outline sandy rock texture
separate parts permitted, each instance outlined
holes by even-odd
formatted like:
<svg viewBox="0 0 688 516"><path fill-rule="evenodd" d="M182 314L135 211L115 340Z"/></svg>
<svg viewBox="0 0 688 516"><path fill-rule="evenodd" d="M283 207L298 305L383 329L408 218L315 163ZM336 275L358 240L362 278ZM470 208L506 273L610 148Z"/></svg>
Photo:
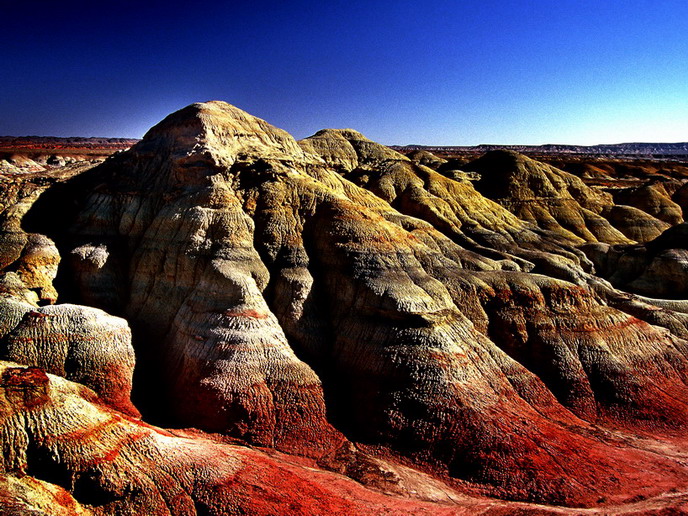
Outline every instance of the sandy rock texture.
<svg viewBox="0 0 688 516"><path fill-rule="evenodd" d="M583 248L595 265L600 275L608 279L614 285L622 289L649 297L655 298L686 299L688 295L688 223L681 223L667 229L654 239L644 244L620 246L592 245Z"/></svg>
<svg viewBox="0 0 688 516"><path fill-rule="evenodd" d="M83 386L46 373L41 369L0 361L0 440L3 450L0 466L0 506L5 514L119 514L182 515L202 513L212 515L253 514L330 514L336 512L374 515L386 511L420 514L469 514L470 507L480 510L490 509L495 503L479 497L455 496L464 502L462 508L451 496L452 489L428 477L401 467L397 468L408 484L419 491L415 498L400 497L365 488L346 477L318 469L315 463L292 461L288 458L222 442L200 432L166 431L127 417L100 404L96 394Z"/></svg>
<svg viewBox="0 0 688 516"><path fill-rule="evenodd" d="M102 402L120 411L133 416L140 416L130 400L135 359L129 326L125 320L111 316L96 308L66 304L36 308L27 303L3 297L0 301L0 359L33 366L82 384L97 392Z"/></svg>
<svg viewBox="0 0 688 516"><path fill-rule="evenodd" d="M17 180L7 176L0 176L0 191L2 191L2 201L0 213L0 267L4 271L0 280L0 287L3 291L15 294L34 304L55 302L57 295L52 283L56 275L60 258L59 253L53 242L44 235L28 233L21 228L21 220L33 203L49 184L39 179L35 181Z"/></svg>
<svg viewBox="0 0 688 516"><path fill-rule="evenodd" d="M595 275L612 249L654 249L671 236L666 207L651 216L647 206L617 205L610 193L587 186L579 177L512 152L495 151L462 167L466 175L437 172L443 163L427 155L407 157L349 130L324 130L298 143L287 133L228 104L211 102L184 107L150 130L141 142L94 168L50 186L17 218L16 233L40 235L53 244L61 263L52 276L62 304L37 309L21 301L17 290L2 305L7 359L42 369L7 366L8 417L1 443L8 450L4 472L19 479L23 473L63 488L76 503L105 512L132 510L146 505L179 514L200 507L214 515L246 510L267 514L295 503L293 511L461 513L519 510L548 513L556 508L483 504L472 495L574 507L600 507L603 512L676 493L663 507L678 506L688 485L684 454L688 404L688 326L679 307L622 293ZM181 437L120 414L131 390L129 365L109 379L110 366L129 363L128 322L136 357L135 400L145 420L176 427L196 427ZM27 469L34 443L46 441L47 451L39 446L40 467ZM72 456L82 434L89 440L85 458ZM78 485L82 476L101 498L91 500ZM83 424L94 431L70 429L81 413L88 414ZM142 464L153 465L146 477L131 478ZM57 461L62 477L45 477ZM84 387L44 374L44 370L81 383ZM118 446L114 460L95 460L109 453ZM43 435L69 435L55 443ZM121 397L108 402L114 384ZM311 501L298 506L293 493Z"/></svg>

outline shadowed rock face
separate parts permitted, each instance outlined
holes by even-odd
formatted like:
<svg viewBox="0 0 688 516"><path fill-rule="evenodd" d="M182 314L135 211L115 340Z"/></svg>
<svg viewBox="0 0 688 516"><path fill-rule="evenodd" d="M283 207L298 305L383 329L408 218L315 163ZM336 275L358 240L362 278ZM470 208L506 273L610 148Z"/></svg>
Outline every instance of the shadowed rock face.
<svg viewBox="0 0 688 516"><path fill-rule="evenodd" d="M613 246L588 246L584 248L589 257L594 261L600 274L609 279L611 283L619 288L650 297L686 300L688 296L688 223L681 223L668 229L654 239L643 245ZM681 307L680 312L686 311Z"/></svg>
<svg viewBox="0 0 688 516"><path fill-rule="evenodd" d="M651 310L640 303L631 314L608 305L628 308L609 284L591 275L592 263L577 246L586 242L632 243L604 217L615 206L610 195L589 188L576 177L514 153L491 153L466 168L481 174L475 188L469 180L452 179L349 130L324 130L302 141L226 103L214 102L189 106L160 122L134 148L46 191L23 219L24 230L50 237L62 260L56 283L64 300L96 307L125 318L132 327L139 373L135 382L144 416L173 425L190 426L300 456L379 488L407 494L428 482L377 460L394 455L451 483L461 481L492 495L530 501L574 505L627 502L634 496L653 496L688 484L688 472L668 453L656 453L613 430L678 440L688 420L687 349L679 315L660 328L643 322ZM190 440L176 457L163 457L172 445L146 426L144 456L160 462L148 485L125 487L116 460L91 475L99 488L114 493L111 508L169 498L173 492L213 507L243 507L236 491L252 481L223 483L216 500L209 495L213 481L194 486L156 479L208 459L210 475L237 478L234 463L253 464L255 476L272 470L263 457ZM19 344L31 331L48 341L70 331L70 319L58 326L25 321L24 305L11 300L5 340L19 351L4 358L20 362L44 345L39 339L30 346ZM58 305L40 310L79 319L87 334L103 330L121 320L98 311L98 319L85 324L90 309ZM106 358L126 354L125 340L116 337L115 350L99 355L77 334L59 351L89 349L85 370L106 368ZM64 360L30 363L92 387L106 403L105 388L68 371ZM112 429L129 447L132 421L124 418ZM289 489L321 489L305 475ZM336 489L328 494L336 511L347 507ZM64 487L81 503L91 504L66 483ZM226 466L209 457L215 452L227 457ZM67 461L69 472L82 465Z"/></svg>

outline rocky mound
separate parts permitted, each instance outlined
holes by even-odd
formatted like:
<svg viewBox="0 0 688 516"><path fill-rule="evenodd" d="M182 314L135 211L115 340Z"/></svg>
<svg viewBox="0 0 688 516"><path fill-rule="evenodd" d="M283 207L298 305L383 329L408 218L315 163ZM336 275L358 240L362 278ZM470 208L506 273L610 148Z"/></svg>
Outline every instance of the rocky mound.
<svg viewBox="0 0 688 516"><path fill-rule="evenodd" d="M430 152L422 150L417 150L408 154L407 157L413 161L421 165L427 166L433 169L437 169L449 161L439 157L435 155Z"/></svg>
<svg viewBox="0 0 688 516"><path fill-rule="evenodd" d="M621 246L592 245L584 248L589 257L595 262L599 274L608 279L611 283L619 288L650 297L677 299L686 299L688 295L688 223L681 223L666 230L653 240L643 245Z"/></svg>
<svg viewBox="0 0 688 516"><path fill-rule="evenodd" d="M626 205L614 205L603 208L602 214L613 226L617 228L628 238L641 243L650 241L657 237L671 225L656 218L649 215L640 209Z"/></svg>
<svg viewBox="0 0 688 516"><path fill-rule="evenodd" d="M682 210L680 206L671 200L671 194L667 191L666 186L661 183L656 183L632 188L614 190L613 195L616 203L632 206L637 208L670 225L675 225L683 222Z"/></svg>
<svg viewBox="0 0 688 516"><path fill-rule="evenodd" d="M614 203L610 195L586 186L580 178L512 151L491 151L480 158L468 164L463 168L481 173L481 180L476 183L477 190L482 194L498 202L522 219L532 221L541 227L551 230L576 243L601 241L612 244L629 243L628 239L600 215Z"/></svg>
<svg viewBox="0 0 688 516"><path fill-rule="evenodd" d="M333 163L342 176L374 194L395 210L387 217L393 220L401 213L426 222L460 247L462 255L467 249L483 257L489 257L497 263L482 265L480 269L502 268L546 273L572 281L579 281L581 270L589 270L590 264L582 253L575 248L576 241L550 230L543 230L531 221L522 220L505 208L480 194L474 187L471 180L446 171L443 175L429 168L385 153L384 147L378 144L368 144L367 151L360 159L343 166L341 156L332 157L330 152L319 154L328 164ZM328 142L328 138L338 141L345 140L349 131L327 130L301 141L301 145L314 151L334 148L335 144ZM450 253L448 244L442 244L443 253ZM451 253L456 254L457 246L453 246ZM405 228L414 223L405 221Z"/></svg>
<svg viewBox="0 0 688 516"><path fill-rule="evenodd" d="M585 242L632 243L600 214L613 204L609 194L589 188L571 175L512 153L493 153L467 167L480 173L478 184L452 179L349 130L326 130L302 141L226 103L212 102L187 106L151 129L140 143L96 167L48 188L21 219L17 234L47 235L62 259L55 282L61 301L95 306L129 321L138 366L133 391L144 418L174 426L191 426L237 440L232 449L202 437L170 435L98 406L86 389L32 369L9 367L8 385L23 386L7 407L10 432L2 436L4 447L15 451L4 470L19 478L24 473L61 487L80 504L113 512L146 505L181 513L193 504L214 515L235 511L278 512L295 501L291 493L303 490L312 506L291 506L291 510L364 512L425 510L421 503L374 496L339 477L329 489L323 477L288 462L332 469L380 490L434 500L436 512L446 510L447 499L433 494L447 486L505 498L572 506L617 505L687 487L688 471L680 460L688 411L688 342L606 304L620 294L590 274L593 265L576 246ZM7 342L20 342L28 334L67 342L58 350L88 350L83 371L109 366L79 334L70 337L72 318L53 326L31 322L8 324ZM17 414L44 405L50 409L28 441L15 440L26 430ZM108 316L84 326L87 309L58 305L40 313L66 312L93 335ZM67 360L34 364L70 378ZM266 456L238 445L252 444L291 454ZM138 480L133 473L142 463L154 465L150 474ZM278 485L265 480L286 470L290 480ZM246 501L260 491L265 504L257 508ZM81 412L88 415L80 431L73 427ZM458 505L473 511L476 500L464 499ZM67 435L55 446L45 435ZM361 505L341 494L346 491L361 497ZM77 447L86 448L84 458L75 457Z"/></svg>
<svg viewBox="0 0 688 516"><path fill-rule="evenodd" d="M80 383L92 389L99 395L102 402L122 412L135 416L140 415L130 402L134 364L134 353L131 343L131 333L127 322L94 308L65 304L36 308L27 303L4 297L0 302L0 359L41 368L45 371Z"/></svg>
<svg viewBox="0 0 688 516"><path fill-rule="evenodd" d="M128 418L99 404L96 394L80 385L46 373L41 369L0 362L0 425L4 453L0 462L0 506L5 514L147 514L155 515L212 514L324 514L336 512L374 515L390 509L399 513L438 514L455 514L456 503L441 491L442 485L425 476L402 467L387 473L417 489L419 496L434 503L391 496L367 489L344 477L315 469L315 464L293 462L256 450L220 442L199 432L169 432ZM465 497L464 506L489 507L489 503Z"/></svg>

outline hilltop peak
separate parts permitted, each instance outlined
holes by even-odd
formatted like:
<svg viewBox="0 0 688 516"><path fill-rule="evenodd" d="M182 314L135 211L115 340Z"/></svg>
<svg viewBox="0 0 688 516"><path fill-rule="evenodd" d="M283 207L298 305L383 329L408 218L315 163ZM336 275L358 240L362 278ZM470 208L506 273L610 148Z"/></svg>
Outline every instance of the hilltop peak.
<svg viewBox="0 0 688 516"><path fill-rule="evenodd" d="M356 140L370 142L371 140L358 131L348 128L340 129L326 128L320 130L307 139L322 138L336 138L348 140Z"/></svg>
<svg viewBox="0 0 688 516"><path fill-rule="evenodd" d="M189 105L169 115L148 131L141 142L133 148L134 152L168 152L174 155L187 156L194 154L211 153L219 163L230 164L245 156L260 156L264 159L305 159L303 152L290 134L228 103L221 101L210 101Z"/></svg>
<svg viewBox="0 0 688 516"><path fill-rule="evenodd" d="M361 133L352 129L323 129L309 137L298 142L302 148L308 152L320 156L330 165L350 170L364 166L374 166L386 161L409 161L407 157L386 146L370 140Z"/></svg>

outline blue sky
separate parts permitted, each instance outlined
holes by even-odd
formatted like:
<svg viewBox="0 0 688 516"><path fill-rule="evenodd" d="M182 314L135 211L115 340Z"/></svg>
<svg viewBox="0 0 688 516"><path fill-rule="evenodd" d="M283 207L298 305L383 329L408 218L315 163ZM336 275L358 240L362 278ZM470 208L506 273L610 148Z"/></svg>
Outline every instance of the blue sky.
<svg viewBox="0 0 688 516"><path fill-rule="evenodd" d="M632 141L688 141L688 1L622 1L411 1L251 2L63 2L26 0L3 6L0 90L0 135L113 136L138 137L167 114L195 101L223 99L302 138L324 127L351 127L384 144L470 145L483 143L524 144L559 143L586 144Z"/></svg>

